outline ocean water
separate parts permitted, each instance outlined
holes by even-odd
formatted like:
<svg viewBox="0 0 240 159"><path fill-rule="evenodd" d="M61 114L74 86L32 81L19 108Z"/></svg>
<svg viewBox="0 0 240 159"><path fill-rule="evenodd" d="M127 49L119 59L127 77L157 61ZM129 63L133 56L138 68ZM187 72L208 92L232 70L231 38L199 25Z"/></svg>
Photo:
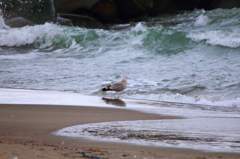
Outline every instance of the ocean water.
<svg viewBox="0 0 240 159"><path fill-rule="evenodd" d="M72 92L102 97L100 89L108 84L120 81L124 75L129 77L127 89L122 92L121 98L144 99L157 101L190 104L191 108L177 104L176 108L182 110L182 115L186 109L194 110L195 114L199 113L198 109L209 111L208 115L218 113L223 111L231 114L225 119L231 123L238 125L239 121L240 93L240 9L219 9L208 11L200 10L181 12L175 14L144 18L137 22L136 21L126 24L110 25L108 30L62 26L50 23L33 26L27 26L20 28L8 28L0 15L0 88L9 88L38 89L42 90ZM224 142L231 145L229 151L239 150L239 132L231 134L232 125L224 124L221 130L225 130L225 126L230 129L224 135ZM210 138L211 144L203 142L208 145L221 143L221 134L216 138ZM181 125L193 125L195 118L183 122ZM211 120L213 124L223 122L221 114L216 120ZM190 147L192 142L205 135L190 134L196 137L190 141ZM110 98L118 97L116 93L110 92L106 96ZM203 114L200 121L206 122ZM142 121L143 125L153 125ZM157 138L158 133L151 135ZM173 109L167 111L171 114ZM170 126L175 123L168 122ZM212 130L215 134L219 131ZM126 122L124 127L128 128ZM190 133L186 130L185 134Z"/></svg>
<svg viewBox="0 0 240 159"><path fill-rule="evenodd" d="M55 90L77 92L88 94L100 95L98 90L102 87L110 83L119 81L124 75L128 76L129 80L128 88L122 93L122 97L131 98L149 99L165 101L230 106L240 106L240 72L240 9L232 9L228 10L218 9L210 11L199 10L188 12L183 12L172 15L165 15L153 18L146 18L139 22L134 22L127 24L109 26L110 30L94 29L90 29L75 27L61 26L49 23L33 26L28 26L21 28L10 28L4 24L2 17L0 18L0 87ZM110 94L111 97L116 94Z"/></svg>
<svg viewBox="0 0 240 159"><path fill-rule="evenodd" d="M142 20L142 22L134 22L127 24L110 26L111 30L91 29L63 26L47 23L43 25L32 26L28 26L21 28L7 28L1 17L0 26L0 87L57 90L79 92L87 94L98 94L99 89L103 86L109 83L119 81L124 74L130 78L128 88L123 93L122 97L160 100L161 101L172 101L177 102L235 106L240 104L240 28L240 10L236 9L226 10L218 9L210 11L198 10L191 12L183 12L178 14L161 16L154 18L147 18Z"/></svg>

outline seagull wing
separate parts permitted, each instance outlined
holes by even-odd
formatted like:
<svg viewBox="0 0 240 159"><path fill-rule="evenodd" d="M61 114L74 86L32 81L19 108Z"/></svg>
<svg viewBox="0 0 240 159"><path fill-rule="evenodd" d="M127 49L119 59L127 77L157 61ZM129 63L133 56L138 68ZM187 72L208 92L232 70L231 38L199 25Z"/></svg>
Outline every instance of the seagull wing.
<svg viewBox="0 0 240 159"><path fill-rule="evenodd" d="M113 91L121 91L125 89L126 87L126 85L122 82L118 82L120 83L116 83L110 86L109 89L111 89Z"/></svg>

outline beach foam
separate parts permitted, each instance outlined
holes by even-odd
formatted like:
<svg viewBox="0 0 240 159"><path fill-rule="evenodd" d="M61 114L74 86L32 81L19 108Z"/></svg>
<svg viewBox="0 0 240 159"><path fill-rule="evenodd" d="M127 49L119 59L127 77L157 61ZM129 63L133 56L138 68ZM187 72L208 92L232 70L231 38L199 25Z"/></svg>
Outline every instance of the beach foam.
<svg viewBox="0 0 240 159"><path fill-rule="evenodd" d="M64 92L54 91L34 90L14 89L10 89L0 88L0 97L1 95L0 102L2 104L43 104L60 105L87 106L95 106L108 107L110 106L106 104L98 97L84 95L76 93Z"/></svg>
<svg viewBox="0 0 240 159"><path fill-rule="evenodd" d="M88 138L92 140L107 141L124 142L136 144L152 146L169 147L177 147L184 148L199 149L207 151L230 152L239 152L239 143L237 142L240 138L239 132L240 128L237 123L239 123L239 119L204 118L197 119L167 120L134 121L116 122L96 123L74 126L65 128L53 133L56 134L55 135L73 137L77 139L79 137L83 137ZM221 122L221 125L217 124Z"/></svg>

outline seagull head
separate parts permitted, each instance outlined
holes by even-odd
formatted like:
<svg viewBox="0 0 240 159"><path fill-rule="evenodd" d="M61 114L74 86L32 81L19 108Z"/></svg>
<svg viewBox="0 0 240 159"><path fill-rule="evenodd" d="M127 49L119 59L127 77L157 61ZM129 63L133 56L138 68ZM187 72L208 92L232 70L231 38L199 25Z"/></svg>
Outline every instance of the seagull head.
<svg viewBox="0 0 240 159"><path fill-rule="evenodd" d="M127 80L128 79L127 76L123 76L123 80Z"/></svg>

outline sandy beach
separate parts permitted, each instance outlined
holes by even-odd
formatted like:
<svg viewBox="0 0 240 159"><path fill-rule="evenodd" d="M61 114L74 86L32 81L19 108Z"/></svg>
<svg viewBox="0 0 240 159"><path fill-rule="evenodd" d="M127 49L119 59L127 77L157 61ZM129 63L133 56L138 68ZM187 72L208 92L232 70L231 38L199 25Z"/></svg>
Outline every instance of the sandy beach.
<svg viewBox="0 0 240 159"><path fill-rule="evenodd" d="M112 121L141 120L147 120L180 119L180 117L164 116L139 112L137 111L113 108L88 107L64 106L50 105L0 104L0 128L0 153L1 159L7 159L15 157L19 159L26 158L47 158L51 159L56 158L83 158L98 157L107 159L124 158L155 159L158 158L174 158L191 159L195 158L200 159L217 158L240 159L240 154L234 153L208 152L186 149L167 148L143 146L128 144L124 144L109 142L100 142L91 140L70 138L52 135L52 132L65 127L82 124Z"/></svg>

